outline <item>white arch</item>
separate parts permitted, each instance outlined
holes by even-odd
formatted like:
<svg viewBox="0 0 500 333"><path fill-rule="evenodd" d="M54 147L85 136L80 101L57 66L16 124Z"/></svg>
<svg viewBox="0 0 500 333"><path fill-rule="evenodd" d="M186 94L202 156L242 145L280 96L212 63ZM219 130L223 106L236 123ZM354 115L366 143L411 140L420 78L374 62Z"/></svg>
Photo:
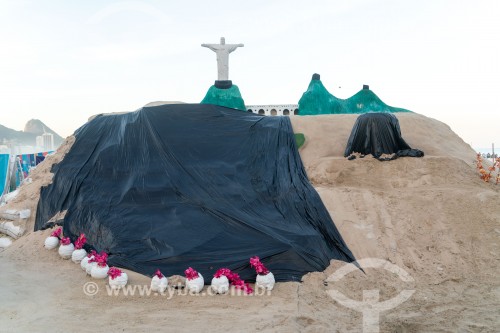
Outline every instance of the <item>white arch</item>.
<svg viewBox="0 0 500 333"><path fill-rule="evenodd" d="M268 116L271 116L271 111L274 110L276 111L276 116L292 116L292 117L296 115L294 111L299 108L297 104L283 104L281 105L247 105L247 110L251 110L254 114L259 114L259 110L264 110L264 114ZM285 115L283 111L288 110L289 114Z"/></svg>

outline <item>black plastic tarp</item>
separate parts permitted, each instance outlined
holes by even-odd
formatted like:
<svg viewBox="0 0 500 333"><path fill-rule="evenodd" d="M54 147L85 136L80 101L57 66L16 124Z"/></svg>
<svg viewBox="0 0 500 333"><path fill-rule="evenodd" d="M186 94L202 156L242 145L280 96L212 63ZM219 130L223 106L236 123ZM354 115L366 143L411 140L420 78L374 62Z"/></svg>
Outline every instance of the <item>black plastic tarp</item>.
<svg viewBox="0 0 500 333"><path fill-rule="evenodd" d="M249 265L249 258L258 255L279 281L298 280L307 272L325 270L331 258L351 262L354 257L340 235L319 196L309 182L296 147L289 117L266 117L213 105L185 104L148 107L127 114L99 116L77 130L74 144L63 160L53 167L53 183L42 189L37 211L35 230L44 229L48 220L57 212L67 210L63 224L63 232L73 240L84 232L92 249L109 252L109 264L151 275L159 268L165 275L180 274L189 266L201 272L209 284L211 276L218 268L227 267L239 273L242 278L252 280L256 275Z"/></svg>
<svg viewBox="0 0 500 333"><path fill-rule="evenodd" d="M365 155L371 154L374 157L380 160L394 159L398 157L408 156L411 157L420 157L425 156L423 152L417 149L412 149L405 141L402 137L399 122L395 115L391 113L366 113L357 118L348 140L344 155L345 158L354 153L359 153ZM382 154L393 155L391 158L381 158Z"/></svg>

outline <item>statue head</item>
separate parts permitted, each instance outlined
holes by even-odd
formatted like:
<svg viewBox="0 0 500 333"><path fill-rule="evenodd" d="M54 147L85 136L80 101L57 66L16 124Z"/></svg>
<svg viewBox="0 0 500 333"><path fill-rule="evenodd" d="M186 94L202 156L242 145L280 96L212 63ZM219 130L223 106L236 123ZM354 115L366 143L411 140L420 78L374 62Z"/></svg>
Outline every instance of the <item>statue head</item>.
<svg viewBox="0 0 500 333"><path fill-rule="evenodd" d="M225 45L225 38L223 37L221 37L220 42L221 45Z"/></svg>

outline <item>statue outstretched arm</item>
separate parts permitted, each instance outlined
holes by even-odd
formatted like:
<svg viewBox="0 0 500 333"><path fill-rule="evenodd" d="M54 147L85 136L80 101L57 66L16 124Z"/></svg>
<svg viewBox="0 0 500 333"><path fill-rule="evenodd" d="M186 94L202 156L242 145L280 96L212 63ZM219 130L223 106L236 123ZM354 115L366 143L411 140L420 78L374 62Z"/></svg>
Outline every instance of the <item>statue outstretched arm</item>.
<svg viewBox="0 0 500 333"><path fill-rule="evenodd" d="M212 51L216 51L219 49L215 47L217 45L211 44L201 44L202 47L206 47L212 50Z"/></svg>
<svg viewBox="0 0 500 333"><path fill-rule="evenodd" d="M234 51L239 47L244 47L244 44L232 44L230 48L226 49L228 50L228 53L230 53Z"/></svg>

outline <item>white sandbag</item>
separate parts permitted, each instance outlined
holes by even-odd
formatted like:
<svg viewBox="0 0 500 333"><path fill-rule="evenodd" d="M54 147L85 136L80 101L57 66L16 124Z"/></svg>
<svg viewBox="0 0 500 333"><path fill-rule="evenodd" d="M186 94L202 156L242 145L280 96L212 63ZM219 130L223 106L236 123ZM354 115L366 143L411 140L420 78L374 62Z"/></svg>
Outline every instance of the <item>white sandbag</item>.
<svg viewBox="0 0 500 333"><path fill-rule="evenodd" d="M73 262L77 264L81 262L87 255L87 253L85 249L77 249L73 251L71 258Z"/></svg>
<svg viewBox="0 0 500 333"><path fill-rule="evenodd" d="M22 219L27 219L29 218L31 213L30 209L23 209L25 210L20 210L19 213L19 218Z"/></svg>
<svg viewBox="0 0 500 333"><path fill-rule="evenodd" d="M211 282L211 288L214 292L218 294L222 294L226 293L229 289L229 281L226 276L223 275L219 277L214 277Z"/></svg>
<svg viewBox="0 0 500 333"><path fill-rule="evenodd" d="M185 284L187 289L191 292L198 293L203 289L204 285L204 279L202 275L198 271L198 277L190 280L191 279L186 279L186 280Z"/></svg>
<svg viewBox="0 0 500 333"><path fill-rule="evenodd" d="M168 286L168 281L167 277L163 276L162 279L155 275L152 279L151 282L151 290L155 292L163 293L165 291Z"/></svg>
<svg viewBox="0 0 500 333"><path fill-rule="evenodd" d="M59 239L58 237L50 236L46 238L44 242L44 247L49 250L55 249L59 244Z"/></svg>
<svg viewBox="0 0 500 333"><path fill-rule="evenodd" d="M275 282L275 279L273 273L269 272L268 274L264 275L260 275L258 274L256 278L256 282L255 286L257 287L264 288L268 290L272 290L274 286Z"/></svg>
<svg viewBox="0 0 500 333"><path fill-rule="evenodd" d="M0 248L5 248L9 247L12 243L12 242L9 238L5 237L1 237L0 240Z"/></svg>
<svg viewBox="0 0 500 333"><path fill-rule="evenodd" d="M60 245L58 251L59 255L64 259L70 259L74 250L75 250L74 245L71 243L67 244L69 245Z"/></svg>
<svg viewBox="0 0 500 333"><path fill-rule="evenodd" d="M124 272L122 272L120 276L118 276L113 279L112 280L111 275L108 280L111 289L118 289L122 288L127 284L128 278L127 274Z"/></svg>
<svg viewBox="0 0 500 333"><path fill-rule="evenodd" d="M96 265L93 266L91 270L91 277L97 279L102 279L106 278L109 270L109 266L107 265L106 265L103 267L99 266L96 262Z"/></svg>
<svg viewBox="0 0 500 333"><path fill-rule="evenodd" d="M19 189L16 189L16 190L6 194L3 197L4 202L7 203L15 198L19 193Z"/></svg>
<svg viewBox="0 0 500 333"><path fill-rule="evenodd" d="M12 222L0 222L0 233L3 233L15 239L17 239L23 235L24 231L24 229L19 226L15 226Z"/></svg>
<svg viewBox="0 0 500 333"><path fill-rule="evenodd" d="M17 210L11 209L7 209L9 210L4 210L0 211L0 218L6 219L8 220L15 221L19 219L19 213Z"/></svg>

